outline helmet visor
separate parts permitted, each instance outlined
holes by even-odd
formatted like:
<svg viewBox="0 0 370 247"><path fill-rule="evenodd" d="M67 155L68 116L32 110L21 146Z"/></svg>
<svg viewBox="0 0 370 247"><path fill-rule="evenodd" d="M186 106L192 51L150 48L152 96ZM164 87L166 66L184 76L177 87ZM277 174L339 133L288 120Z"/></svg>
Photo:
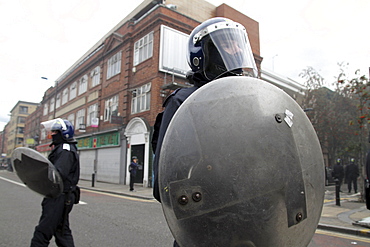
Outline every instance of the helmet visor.
<svg viewBox="0 0 370 247"><path fill-rule="evenodd" d="M247 69L253 77L257 77L257 71L256 66L251 48L246 31L242 25L237 23L217 23L206 28L209 35L209 41L204 43L205 63L205 71L206 73L222 75L224 73L239 69ZM220 71L224 69L224 72Z"/></svg>
<svg viewBox="0 0 370 247"><path fill-rule="evenodd" d="M58 119L54 119L43 122L41 122L41 124L45 129L45 130L49 132L53 130L58 130L63 131L67 130L67 128L65 122L60 118L56 118Z"/></svg>

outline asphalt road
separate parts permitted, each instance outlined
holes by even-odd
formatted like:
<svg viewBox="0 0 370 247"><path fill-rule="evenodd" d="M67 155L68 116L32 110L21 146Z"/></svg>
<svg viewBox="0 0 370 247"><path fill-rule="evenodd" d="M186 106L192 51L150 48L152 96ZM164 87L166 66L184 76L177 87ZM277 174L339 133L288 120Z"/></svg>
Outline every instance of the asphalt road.
<svg viewBox="0 0 370 247"><path fill-rule="evenodd" d="M93 192L82 190L81 198L82 203L75 206L70 215L70 223L76 246L87 247L98 247L105 246L109 247L120 246L138 247L149 246L173 246L173 239L165 221L160 204L154 201L150 201L115 195ZM42 197L22 185L5 180L0 179L1 196L0 205L0 247L16 247L29 246L33 233L34 228L38 221L41 214L41 204ZM56 246L53 239L50 246Z"/></svg>
<svg viewBox="0 0 370 247"><path fill-rule="evenodd" d="M76 246L87 247L99 247L103 246L112 247L118 246L137 247L149 246L158 247L172 247L173 239L165 221L160 204L154 201L104 193L82 190L81 200L81 204L76 205L70 215L70 222L74 237ZM0 203L0 247L16 247L29 246L32 236L34 228L38 221L41 213L41 204L42 197L26 188L19 180L10 179L0 173L0 186L1 190ZM317 230L309 246L314 247L323 246L327 247L334 246L338 247L347 246L370 246L370 238L360 237L352 235L341 234L328 231ZM54 239L49 246L55 247Z"/></svg>

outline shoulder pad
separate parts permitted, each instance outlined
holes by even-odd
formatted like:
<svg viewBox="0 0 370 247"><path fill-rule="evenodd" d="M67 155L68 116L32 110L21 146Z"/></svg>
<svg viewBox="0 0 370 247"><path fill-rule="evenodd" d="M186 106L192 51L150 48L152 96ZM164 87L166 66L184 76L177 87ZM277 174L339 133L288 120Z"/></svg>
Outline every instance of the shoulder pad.
<svg viewBox="0 0 370 247"><path fill-rule="evenodd" d="M165 100L162 106L165 107L167 103L168 100L178 92L181 88L178 88L170 94Z"/></svg>
<svg viewBox="0 0 370 247"><path fill-rule="evenodd" d="M70 151L70 144L66 143L63 144L63 149L69 151Z"/></svg>

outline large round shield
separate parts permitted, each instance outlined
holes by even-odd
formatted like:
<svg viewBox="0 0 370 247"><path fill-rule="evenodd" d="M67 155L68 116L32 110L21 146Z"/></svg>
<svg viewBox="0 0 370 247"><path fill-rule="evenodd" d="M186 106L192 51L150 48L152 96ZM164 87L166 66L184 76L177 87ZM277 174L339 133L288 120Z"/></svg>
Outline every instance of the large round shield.
<svg viewBox="0 0 370 247"><path fill-rule="evenodd" d="M44 196L53 198L59 196L63 191L63 182L61 177L57 170L54 166L47 158L43 156L38 152L32 149L24 147L20 147L15 149L12 153L11 160L15 171L18 176L27 187L36 192Z"/></svg>
<svg viewBox="0 0 370 247"><path fill-rule="evenodd" d="M262 80L246 77L226 77L207 84L195 92L183 103L174 116L166 132L159 161L159 184L163 210L170 229L180 246L307 246L315 232L322 210L324 195L324 164L321 148L316 134L306 114L292 98L280 89Z"/></svg>

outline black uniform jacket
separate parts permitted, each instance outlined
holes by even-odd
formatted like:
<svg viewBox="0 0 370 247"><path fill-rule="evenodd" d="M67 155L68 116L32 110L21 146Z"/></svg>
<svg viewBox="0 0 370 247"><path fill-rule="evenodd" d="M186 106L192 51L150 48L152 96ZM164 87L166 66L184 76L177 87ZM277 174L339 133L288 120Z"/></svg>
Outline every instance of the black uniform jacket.
<svg viewBox="0 0 370 247"><path fill-rule="evenodd" d="M80 173L80 169L79 158L77 151L76 143L74 140L70 142L66 142L55 145L53 151L49 154L48 158L53 164L56 168L61 176L63 181L63 192L67 192L75 189L76 186L79 180Z"/></svg>

